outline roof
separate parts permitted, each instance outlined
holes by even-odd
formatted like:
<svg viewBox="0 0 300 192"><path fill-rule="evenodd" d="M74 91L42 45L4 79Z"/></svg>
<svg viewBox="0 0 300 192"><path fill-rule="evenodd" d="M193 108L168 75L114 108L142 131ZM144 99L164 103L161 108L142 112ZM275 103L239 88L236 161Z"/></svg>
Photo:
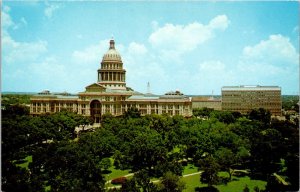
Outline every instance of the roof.
<svg viewBox="0 0 300 192"><path fill-rule="evenodd" d="M154 96L140 95L133 95L126 100L158 100L159 98L159 96Z"/></svg>
<svg viewBox="0 0 300 192"><path fill-rule="evenodd" d="M109 50L105 53L103 57L102 62L109 61L115 61L122 62L121 57L121 56L117 50L115 48L115 43L113 39L111 40L110 41L110 45Z"/></svg>
<svg viewBox="0 0 300 192"><path fill-rule="evenodd" d="M195 102L221 102L221 99L216 98L212 97L192 97L192 101Z"/></svg>
<svg viewBox="0 0 300 192"><path fill-rule="evenodd" d="M276 91L274 90L279 91L281 90L281 87L277 86L258 86L260 85L252 86L248 86L242 85L240 86L224 86L222 87L222 91L267 91L269 90Z"/></svg>
<svg viewBox="0 0 300 192"><path fill-rule="evenodd" d="M35 99L41 98L44 99L50 98L48 99L63 99L68 100L68 99L70 100L79 99L79 96L78 95L74 95L68 94L70 95L62 94L54 94L50 93L52 94L38 94L34 95L30 98Z"/></svg>

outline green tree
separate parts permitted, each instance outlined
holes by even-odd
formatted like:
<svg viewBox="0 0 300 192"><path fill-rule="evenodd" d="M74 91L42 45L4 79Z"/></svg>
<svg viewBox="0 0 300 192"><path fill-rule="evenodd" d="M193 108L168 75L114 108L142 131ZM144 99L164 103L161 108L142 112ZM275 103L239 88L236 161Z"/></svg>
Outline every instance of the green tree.
<svg viewBox="0 0 300 192"><path fill-rule="evenodd" d="M264 109L264 108L260 108L258 109L254 109L250 111L249 115L248 115L250 120L255 120L259 121L263 123L263 125L269 125L271 120L271 115L270 111Z"/></svg>
<svg viewBox="0 0 300 192"><path fill-rule="evenodd" d="M234 171L233 166L236 164L237 160L236 156L230 149L226 148L220 148L217 152L216 150L215 156L217 160L218 163L222 169L226 171L229 175L229 181L231 181L232 174Z"/></svg>
<svg viewBox="0 0 300 192"><path fill-rule="evenodd" d="M140 192L139 186L138 188L136 181L134 180L136 179L130 179L128 180L127 180L123 183L121 188L120 191L123 192L130 192L128 191L133 192Z"/></svg>
<svg viewBox="0 0 300 192"><path fill-rule="evenodd" d="M266 177L269 177L271 174L280 170L280 160L283 155L282 152L281 146L283 142L282 136L281 136L280 132L274 129L267 129L262 131L261 131L259 136L256 138L256 142L251 145L251 152L250 150L251 158L251 170L252 174L259 175Z"/></svg>
<svg viewBox="0 0 300 192"><path fill-rule="evenodd" d="M248 186L246 184L243 190L243 192L250 192L250 190Z"/></svg>
<svg viewBox="0 0 300 192"><path fill-rule="evenodd" d="M150 181L150 177L148 173L145 169L143 169L135 173L134 178L137 184L141 189L142 187L142 191L145 192L153 192L157 191L157 186Z"/></svg>
<svg viewBox="0 0 300 192"><path fill-rule="evenodd" d="M156 131L149 129L151 130L145 130L144 132L140 132L136 138L130 143L125 154L129 160L129 162L134 170L146 169L150 172L151 172L153 167L157 165L160 160L166 159L167 150L164 145L164 143L162 139L160 133L159 135Z"/></svg>
<svg viewBox="0 0 300 192"><path fill-rule="evenodd" d="M204 171L201 174L200 181L203 183L207 183L208 185L208 187L210 187L214 184L218 184L217 183L219 179L218 174L220 168L219 164L218 164L216 159L211 155L207 155L204 159L200 160L199 165L200 163L200 169Z"/></svg>
<svg viewBox="0 0 300 192"><path fill-rule="evenodd" d="M215 109L205 107L203 108L199 108L193 109L193 115L197 117L209 117L211 112L215 111L213 110Z"/></svg>
<svg viewBox="0 0 300 192"><path fill-rule="evenodd" d="M105 170L108 170L112 165L110 158L103 158L100 162L101 167Z"/></svg>
<svg viewBox="0 0 300 192"><path fill-rule="evenodd" d="M48 170L46 175L49 175L48 182L50 185L52 191L104 191L104 178L102 175L101 168L99 165L99 161L101 160L101 156L94 154L88 146L84 144L81 145L75 142L61 142L55 151L55 155L46 160L45 170Z"/></svg>
<svg viewBox="0 0 300 192"><path fill-rule="evenodd" d="M213 118L219 119L217 120L221 122L222 122L227 124L232 123L236 120L235 119L232 113L233 112L225 111L212 111L214 112L210 113L210 117Z"/></svg>
<svg viewBox="0 0 300 192"><path fill-rule="evenodd" d="M163 176L161 180L161 184L160 188L162 188L159 190L166 192L180 192L184 190L185 188L185 184L178 176L171 172L166 172Z"/></svg>
<svg viewBox="0 0 300 192"><path fill-rule="evenodd" d="M126 111L125 112L123 116L126 118L137 118L141 117L141 113L140 112L137 108L133 107L131 108L130 108Z"/></svg>
<svg viewBox="0 0 300 192"><path fill-rule="evenodd" d="M2 179L1 181L2 187L1 187L3 191L23 191L25 192L30 191L30 176L29 171L24 168L21 168L9 161L3 161L2 159L2 164L1 169Z"/></svg>
<svg viewBox="0 0 300 192"><path fill-rule="evenodd" d="M288 176L288 180L290 183L291 184L289 190L292 191L297 191L299 188L299 154L295 153L296 154L288 154L286 158L286 164L287 168L286 175Z"/></svg>

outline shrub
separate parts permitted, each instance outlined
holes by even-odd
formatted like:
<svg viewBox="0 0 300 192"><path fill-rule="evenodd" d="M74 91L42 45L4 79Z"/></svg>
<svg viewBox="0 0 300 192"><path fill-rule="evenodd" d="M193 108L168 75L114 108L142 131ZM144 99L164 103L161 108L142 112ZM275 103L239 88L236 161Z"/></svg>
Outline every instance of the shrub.
<svg viewBox="0 0 300 192"><path fill-rule="evenodd" d="M126 177L118 177L120 178L116 178L111 181L111 184L121 184L125 183L126 179Z"/></svg>

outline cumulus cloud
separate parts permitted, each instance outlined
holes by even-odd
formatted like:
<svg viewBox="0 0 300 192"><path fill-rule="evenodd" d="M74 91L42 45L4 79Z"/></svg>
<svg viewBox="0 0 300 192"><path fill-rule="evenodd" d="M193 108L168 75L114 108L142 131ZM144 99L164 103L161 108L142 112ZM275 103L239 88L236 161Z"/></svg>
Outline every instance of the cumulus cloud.
<svg viewBox="0 0 300 192"><path fill-rule="evenodd" d="M9 14L10 10L10 7L6 6L4 6L3 11L1 14L2 18L1 16L2 29L4 29L4 30L10 27L15 25L15 24L12 20Z"/></svg>
<svg viewBox="0 0 300 192"><path fill-rule="evenodd" d="M157 30L159 26L158 22L156 21L152 21L151 24L153 30Z"/></svg>
<svg viewBox="0 0 300 192"><path fill-rule="evenodd" d="M253 46L246 46L243 50L243 57L245 60L258 62L262 62L275 65L297 64L299 59L299 55L296 50L294 46L291 44L290 39L279 34L277 35L270 35L268 40L263 40L257 44Z"/></svg>
<svg viewBox="0 0 300 192"><path fill-rule="evenodd" d="M220 15L216 17L209 22L209 27L212 29L216 29L225 30L228 26L230 23L230 22L227 17L226 15Z"/></svg>
<svg viewBox="0 0 300 192"><path fill-rule="evenodd" d="M237 61L236 74L239 74L239 78L241 82L256 84L282 85L289 84L289 86L297 86L299 79L299 55L294 47L288 38L280 34L275 35L270 35L268 39L260 41L257 45L249 46L244 47L241 58Z"/></svg>
<svg viewBox="0 0 300 192"><path fill-rule="evenodd" d="M128 53L130 54L143 55L147 53L147 47L146 49L145 45L134 42L131 42L129 45L128 49Z"/></svg>
<svg viewBox="0 0 300 192"><path fill-rule="evenodd" d="M202 62L200 65L199 63L199 68L201 72L202 70L205 71L205 70L209 71L224 70L225 68L225 64L220 61L206 61Z"/></svg>
<svg viewBox="0 0 300 192"><path fill-rule="evenodd" d="M213 38L214 34L216 30L225 30L228 26L230 22L226 15L221 15L214 18L210 21L208 25L205 25L198 22L191 23L186 25L175 25L170 23L166 24L162 27L158 28L150 35L149 40L150 44L155 48L164 51L175 51L180 54L194 50L198 46L203 43Z"/></svg>
<svg viewBox="0 0 300 192"><path fill-rule="evenodd" d="M8 31L10 29L17 29L20 25L20 23L16 23L12 20L10 15L9 14L10 9L8 6L4 6L2 17L3 30L2 37L2 44L3 50L2 48L3 54L3 63L4 65L8 65L14 63L16 64L21 61L24 62L28 61L32 61L38 58L39 56L47 51L47 42L45 41L27 42L23 42L17 41L13 39ZM23 25L27 25L27 22L23 16L20 20Z"/></svg>
<svg viewBox="0 0 300 192"><path fill-rule="evenodd" d="M208 87L220 87L227 85L277 85L282 86L283 90L285 89L287 84L290 86L295 87L299 86L299 55L294 47L288 38L279 34L277 35L271 35L266 39L262 40L255 45L245 46L239 58L234 59L233 64L225 63L221 60L211 60L200 62L197 72L200 75L196 75L191 72L190 76L191 76L194 82L202 82L191 88L191 90L199 90L199 93L204 92L208 92Z"/></svg>
<svg viewBox="0 0 300 192"><path fill-rule="evenodd" d="M153 86L159 85L159 81L163 80L167 76L164 74L164 70L161 65L156 62L153 58L153 56L148 50L145 45L137 42L131 42L127 45L116 42L116 49L121 55L124 66L127 72L126 78L127 86L135 86L131 88L137 89L135 88L140 87L145 87L145 90L138 89L137 91L146 91L146 84L149 80ZM79 67L83 67L82 65L88 66L88 68L92 70L87 73L81 74L86 77L85 80L88 79L90 83L95 82L96 76L95 70L99 68L102 60L102 56L106 53L109 47L109 39L104 39L106 40L102 40L97 44L92 44L81 50L77 50L72 53L72 63ZM152 81L154 75L158 78L154 81ZM91 74L95 74L93 77Z"/></svg>
<svg viewBox="0 0 300 192"><path fill-rule="evenodd" d="M27 22L25 18L23 16L20 20L22 24L27 25Z"/></svg>
<svg viewBox="0 0 300 192"><path fill-rule="evenodd" d="M223 61L219 60L206 60L198 64L198 69L194 71L191 71L190 77L191 77L189 81L191 85L190 90L194 90L196 92L194 93L203 94L207 94L211 92L212 91L219 94L220 91L222 86L227 85L234 85L236 81L236 77L232 68L228 67ZM212 90L212 88L217 88L217 90ZM194 82L200 82L198 83L192 83Z"/></svg>
<svg viewBox="0 0 300 192"><path fill-rule="evenodd" d="M22 61L22 62L27 61L31 61L37 59L39 56L47 51L47 43L46 41L28 42L19 42L13 39L8 35L7 35L2 38L3 52L4 65L5 64L9 64Z"/></svg>
<svg viewBox="0 0 300 192"><path fill-rule="evenodd" d="M101 40L98 44L94 44L87 47L82 50L77 50L72 53L72 60L77 63L83 64L84 65L88 65L94 63L98 63L100 62L103 55L108 49L108 44L109 40L108 39L106 40Z"/></svg>
<svg viewBox="0 0 300 192"><path fill-rule="evenodd" d="M44 13L47 18L51 18L54 12L60 8L61 6L59 4L55 4L51 3L52 4L46 3L46 7L44 11Z"/></svg>

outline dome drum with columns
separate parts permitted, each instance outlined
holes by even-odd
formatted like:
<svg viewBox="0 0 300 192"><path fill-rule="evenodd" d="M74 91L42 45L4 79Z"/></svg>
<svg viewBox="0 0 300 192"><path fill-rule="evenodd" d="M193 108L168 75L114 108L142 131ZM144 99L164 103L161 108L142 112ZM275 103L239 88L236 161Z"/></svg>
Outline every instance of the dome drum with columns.
<svg viewBox="0 0 300 192"><path fill-rule="evenodd" d="M125 79L126 70L123 69L123 63L120 55L116 49L115 48L115 44L114 39L110 40L110 45L109 49L104 55L101 63L101 67L98 71L98 84L110 89L125 90L126 90L126 77Z"/></svg>

